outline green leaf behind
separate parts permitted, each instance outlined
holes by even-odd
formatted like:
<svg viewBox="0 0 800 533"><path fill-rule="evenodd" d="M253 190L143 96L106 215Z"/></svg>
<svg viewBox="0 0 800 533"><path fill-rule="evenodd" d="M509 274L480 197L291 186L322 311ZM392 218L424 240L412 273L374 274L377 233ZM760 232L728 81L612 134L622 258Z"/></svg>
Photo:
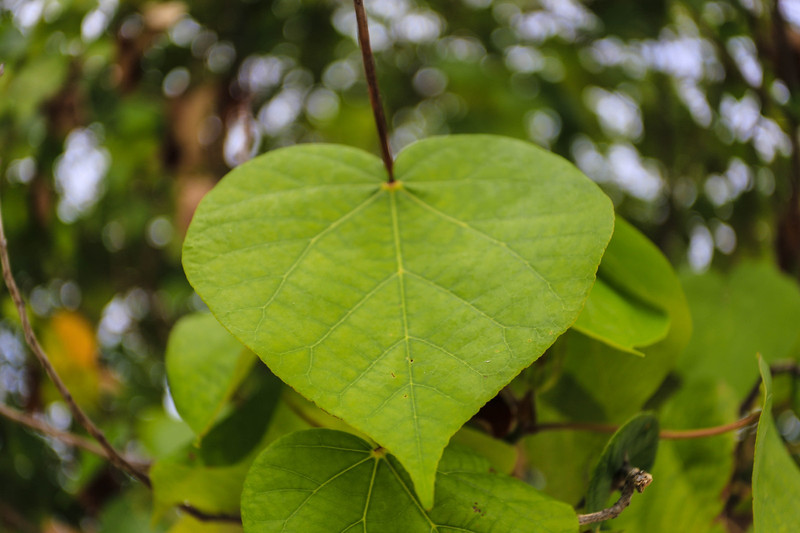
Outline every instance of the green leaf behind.
<svg viewBox="0 0 800 533"><path fill-rule="evenodd" d="M211 314L199 313L184 317L176 324L170 334L166 352L166 372L172 398L181 417L199 436L203 436L214 423L228 400L246 375L255 359L253 354L242 346L240 342L223 328Z"/></svg>

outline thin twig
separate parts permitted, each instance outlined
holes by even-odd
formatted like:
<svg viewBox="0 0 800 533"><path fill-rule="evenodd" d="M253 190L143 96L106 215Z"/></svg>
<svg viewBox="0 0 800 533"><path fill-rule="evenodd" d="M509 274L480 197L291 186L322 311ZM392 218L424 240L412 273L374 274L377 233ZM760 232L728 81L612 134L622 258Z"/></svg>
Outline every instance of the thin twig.
<svg viewBox="0 0 800 533"><path fill-rule="evenodd" d="M28 427L40 433L54 438L64 443L84 450L95 455L108 459L107 452L93 441L72 433L60 430L42 421L27 414L2 404L0 404L0 414L4 417Z"/></svg>
<svg viewBox="0 0 800 533"><path fill-rule="evenodd" d="M177 507L201 522L224 522L238 524L242 524L242 517L237 515L213 514L204 512L188 504L181 504Z"/></svg>
<svg viewBox="0 0 800 533"><path fill-rule="evenodd" d="M77 404L69 391L57 373L40 344L29 321L24 301L11 271L6 238L2 222L2 213L0 209L0 262L2 266L3 278L8 289L20 318L26 342L58 390L74 417L100 445L104 449L109 460L115 467L127 473L147 486L152 487L149 477L130 463L118 452L112 446L103 433Z"/></svg>
<svg viewBox="0 0 800 533"><path fill-rule="evenodd" d="M374 58L371 47L366 13L362 0L354 0L354 5L357 22L358 36L370 100L375 120L381 148L383 162L388 174L388 183L394 183L393 166L393 160L388 142L387 125L381 100L377 78Z"/></svg>
<svg viewBox="0 0 800 533"><path fill-rule="evenodd" d="M718 435L744 427L751 424L759 418L761 412L756 412L734 422L719 426L688 430L660 430L659 438L665 440L684 440L709 437ZM610 424L575 422L553 422L534 425L528 433L537 433L543 431L557 431L564 430L587 431L599 433L615 433L620 427L616 425Z"/></svg>
<svg viewBox="0 0 800 533"><path fill-rule="evenodd" d="M629 506L633 495L634 491L642 493L646 487L652 483L653 479L651 475L645 471L633 467L628 470L621 492L621 495L617 502L609 508L599 511L591 513L578 515L579 524L583 525L601 522L615 518L620 515L625 508Z"/></svg>
<svg viewBox="0 0 800 533"><path fill-rule="evenodd" d="M750 414L750 415L735 422L724 425L714 427L691 430L662 430L659 434L660 438L666 440L684 440L708 437L719 435L748 426L760 419L761 411Z"/></svg>

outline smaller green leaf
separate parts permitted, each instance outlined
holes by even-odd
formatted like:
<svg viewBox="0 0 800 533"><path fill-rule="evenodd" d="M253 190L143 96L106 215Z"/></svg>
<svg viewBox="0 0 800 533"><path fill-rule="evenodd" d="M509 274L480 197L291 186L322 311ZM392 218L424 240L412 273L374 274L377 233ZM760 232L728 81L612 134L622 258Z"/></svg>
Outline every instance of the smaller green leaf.
<svg viewBox="0 0 800 533"><path fill-rule="evenodd" d="M397 459L354 435L333 430L315 429L293 433L277 441L260 455L249 472L242 496L242 514L245 531L249 533L292 532L304 533L359 532L401 533L519 531L574 532L578 526L575 513L569 506L545 496L521 481L493 471L488 461L465 447L452 445L446 449L439 465L436 487L436 505L427 512L414 494L411 481Z"/></svg>
<svg viewBox="0 0 800 533"><path fill-rule="evenodd" d="M587 300L583 311L572 328L587 336L600 341L614 348L644 357L645 353L635 348L649 345L663 338L669 330L669 317L665 311L655 309L633 299L629 299L606 283L599 276Z"/></svg>
<svg viewBox="0 0 800 533"><path fill-rule="evenodd" d="M796 531L800 522L800 507L797 500L800 495L800 469L795 461L791 458L778 433L772 417L772 407L773 401L771 372L767 362L759 356L758 361L763 383L764 401L758 426L752 479L753 499L753 517L755 533L779 533Z"/></svg>
<svg viewBox="0 0 800 533"><path fill-rule="evenodd" d="M637 347L648 346L664 338L669 330L670 321L663 293L669 289L664 279L662 253L627 222L617 216L613 235L599 268L596 282L591 291L581 314L572 328L611 347L637 355L645 356Z"/></svg>
<svg viewBox="0 0 800 533"><path fill-rule="evenodd" d="M659 426L657 418L651 413L642 413L632 418L613 435L604 449L591 478L586 498L586 512L595 512L605 508L610 494L623 468L627 466L639 468L643 470L650 470L655 460L659 437Z"/></svg>
<svg viewBox="0 0 800 533"><path fill-rule="evenodd" d="M255 360L255 356L221 326L211 314L200 313L184 317L175 325L170 335L166 352L166 371L172 397L180 415L198 436L203 436L214 423L230 397L247 374Z"/></svg>

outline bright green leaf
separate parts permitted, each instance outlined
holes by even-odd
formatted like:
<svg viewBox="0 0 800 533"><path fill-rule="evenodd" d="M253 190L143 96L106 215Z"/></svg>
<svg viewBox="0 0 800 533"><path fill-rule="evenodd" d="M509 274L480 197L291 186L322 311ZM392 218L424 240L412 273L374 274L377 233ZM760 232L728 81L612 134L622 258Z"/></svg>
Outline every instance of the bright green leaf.
<svg viewBox="0 0 800 533"><path fill-rule="evenodd" d="M353 532L399 533L521 531L552 532L574 532L577 528L576 516L571 507L541 494L529 485L503 474L494 473L488 461L463 447L451 446L444 452L436 481L437 504L428 512L414 495L408 476L398 462L382 450L374 451L369 443L350 434L331 430L315 429L291 434L277 441L259 456L248 475L242 497L242 513L245 531L249 533L292 532L304 533Z"/></svg>
<svg viewBox="0 0 800 533"><path fill-rule="evenodd" d="M185 316L175 325L170 335L166 352L166 371L172 397L180 415L199 437L204 435L216 420L225 404L246 375L254 360L253 353L246 349L208 313Z"/></svg>
<svg viewBox="0 0 800 533"><path fill-rule="evenodd" d="M800 292L796 283L768 263L744 262L736 267L726 276L712 270L700 276L687 276L682 279L695 323L695 332L678 365L682 374L693 378L706 377L725 381L741 396L746 394L759 376L751 360L755 353L761 353L766 361L771 362L798 355L795 351L800 337L798 322L800 315Z"/></svg>
<svg viewBox="0 0 800 533"><path fill-rule="evenodd" d="M274 372L296 390L388 448L406 467L425 507L432 506L435 468L450 437L512 378L531 363L574 321L584 302L613 225L612 205L596 186L565 161L524 142L490 136L454 136L422 140L400 153L395 164L396 185L388 187L380 159L357 149L329 145L303 145L274 151L234 169L200 204L186 238L183 259L187 277L221 322L266 362Z"/></svg>
<svg viewBox="0 0 800 533"><path fill-rule="evenodd" d="M619 477L621 470L626 466L635 467L646 471L650 470L655 460L659 439L659 426L657 418L651 413L643 413L634 417L614 433L605 448L592 475L586 497L585 512L593 512L601 510L605 507L615 482Z"/></svg>
<svg viewBox="0 0 800 533"><path fill-rule="evenodd" d="M800 522L800 507L797 502L800 491L800 469L788 452L775 426L772 416L772 381L769 365L764 358L759 357L758 361L764 389L764 401L758 426L752 479L753 497L753 517L755 533L788 533L796 531Z"/></svg>

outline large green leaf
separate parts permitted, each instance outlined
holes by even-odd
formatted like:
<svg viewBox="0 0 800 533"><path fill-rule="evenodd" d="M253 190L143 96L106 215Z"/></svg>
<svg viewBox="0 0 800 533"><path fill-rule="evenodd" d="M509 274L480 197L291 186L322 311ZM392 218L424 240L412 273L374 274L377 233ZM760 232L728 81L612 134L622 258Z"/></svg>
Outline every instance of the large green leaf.
<svg viewBox="0 0 800 533"><path fill-rule="evenodd" d="M669 319L669 329L667 335L653 344L638 347L645 357L633 357L622 345L616 348L608 341L599 341L575 329L562 336L554 348L565 352L564 374L554 388L543 395L543 399L573 420L622 422L641 409L645 401L657 390L687 344L691 335L692 327L688 308L679 280L668 261L653 243L629 224L617 218L614 235L603 258L598 275L627 298L646 308L665 311ZM627 333L632 340L638 334Z"/></svg>
<svg viewBox="0 0 800 533"><path fill-rule="evenodd" d="M455 136L422 140L400 153L394 166L397 183L388 187L380 159L359 150L332 145L305 145L273 151L233 170L200 204L186 237L183 259L187 277L218 319L268 364L275 374L327 411L342 418L390 450L404 464L425 507L431 507L436 466L451 435L521 370L531 364L578 317L614 224L611 204L598 188L567 162L524 142L490 136Z"/></svg>
<svg viewBox="0 0 800 533"><path fill-rule="evenodd" d="M772 383L769 365L763 358L759 357L759 367L763 381L764 401L757 432L752 481L753 495L753 516L755 533L787 533L796 531L800 522L800 507L797 502L800 491L800 469L788 452L775 426L772 416Z"/></svg>
<svg viewBox="0 0 800 533"><path fill-rule="evenodd" d="M737 394L744 396L759 376L751 357L760 352L768 362L796 356L800 332L797 321L800 316L800 292L795 282L780 272L770 263L743 262L725 276L713 270L699 276L687 276L682 279L695 323L695 332L678 365L681 374L695 378L703 376L728 382Z"/></svg>
<svg viewBox="0 0 800 533"><path fill-rule="evenodd" d="M200 436L204 435L216 420L228 400L247 373L255 359L252 353L221 326L213 316L206 312L183 317L171 330L166 352L166 371L171 394L177 409L183 420Z"/></svg>
<svg viewBox="0 0 800 533"><path fill-rule="evenodd" d="M399 533L521 531L550 532L574 532L578 528L575 513L569 506L543 495L527 484L506 475L494 472L487 460L463 447L453 444L444 452L436 482L437 503L427 512L412 492L410 480L401 465L383 450L375 450L365 441L351 434L325 429L317 429L293 433L277 441L258 457L248 474L242 496L242 513L245 531L249 533L292 532L305 533L352 532Z"/></svg>

